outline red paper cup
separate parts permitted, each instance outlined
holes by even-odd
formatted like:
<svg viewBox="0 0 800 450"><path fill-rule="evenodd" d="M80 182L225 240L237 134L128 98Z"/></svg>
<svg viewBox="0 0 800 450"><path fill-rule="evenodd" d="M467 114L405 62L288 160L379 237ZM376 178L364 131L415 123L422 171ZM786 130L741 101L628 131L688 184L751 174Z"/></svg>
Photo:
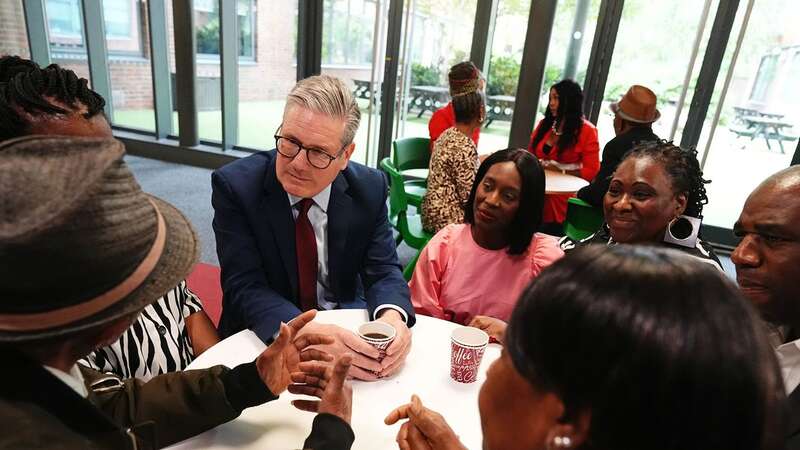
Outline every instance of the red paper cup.
<svg viewBox="0 0 800 450"><path fill-rule="evenodd" d="M372 346L379 350L380 354L378 361L380 361L386 356L386 350L396 336L396 331L394 327L386 322L378 321L373 321L361 325L358 329L359 336Z"/></svg>
<svg viewBox="0 0 800 450"><path fill-rule="evenodd" d="M454 330L451 336L451 358L450 375L453 380L463 383L471 383L476 381L479 367L485 350L489 342L489 338L488 334L479 329L471 327L462 327Z"/></svg>

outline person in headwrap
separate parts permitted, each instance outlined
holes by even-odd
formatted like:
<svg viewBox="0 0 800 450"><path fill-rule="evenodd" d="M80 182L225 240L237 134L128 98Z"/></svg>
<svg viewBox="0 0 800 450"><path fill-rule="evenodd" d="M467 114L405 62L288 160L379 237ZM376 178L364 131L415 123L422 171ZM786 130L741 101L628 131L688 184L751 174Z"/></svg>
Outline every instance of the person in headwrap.
<svg viewBox="0 0 800 450"><path fill-rule="evenodd" d="M484 81L478 68L471 61L464 61L453 66L448 74L448 78L450 87L450 95L453 97L454 92L460 92L467 86L477 82L479 86L479 90L483 90ZM456 124L456 118L453 103L451 102L433 113L428 125L431 144L431 151L435 142L444 131ZM476 127L471 133L470 137L477 147L480 134L480 127Z"/></svg>
<svg viewBox="0 0 800 450"><path fill-rule="evenodd" d="M449 224L462 223L464 219L464 208L474 181L479 163L477 151L476 138L472 138L485 118L485 102L478 70L472 62L463 62L454 66L450 72L451 107L455 117L455 123L441 133L435 141L430 166L427 191L422 201L422 220L424 229L434 234ZM472 74L472 79L463 75Z"/></svg>

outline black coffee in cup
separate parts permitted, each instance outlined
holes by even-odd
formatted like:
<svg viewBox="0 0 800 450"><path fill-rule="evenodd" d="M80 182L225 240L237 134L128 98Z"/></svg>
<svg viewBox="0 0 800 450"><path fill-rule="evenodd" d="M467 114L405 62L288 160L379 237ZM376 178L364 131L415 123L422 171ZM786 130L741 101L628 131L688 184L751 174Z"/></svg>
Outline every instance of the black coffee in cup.
<svg viewBox="0 0 800 450"><path fill-rule="evenodd" d="M386 335L381 333L367 333L363 335L363 336L367 338L381 340L387 339L390 337Z"/></svg>

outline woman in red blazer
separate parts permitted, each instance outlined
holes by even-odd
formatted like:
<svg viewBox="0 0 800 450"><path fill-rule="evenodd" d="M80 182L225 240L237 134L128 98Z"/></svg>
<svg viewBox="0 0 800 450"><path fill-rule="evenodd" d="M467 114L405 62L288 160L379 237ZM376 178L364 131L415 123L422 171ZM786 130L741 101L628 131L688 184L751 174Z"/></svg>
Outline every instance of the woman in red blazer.
<svg viewBox="0 0 800 450"><path fill-rule="evenodd" d="M582 110L583 95L580 86L572 80L565 79L552 86L549 95L549 104L544 117L536 127L532 135L529 150L539 159L546 170L552 170L578 176L590 182L599 171L599 146L597 129L593 124L584 118ZM575 195L567 194L546 194L543 215L543 222L550 225L550 229L560 230L560 224L566 219L567 199Z"/></svg>

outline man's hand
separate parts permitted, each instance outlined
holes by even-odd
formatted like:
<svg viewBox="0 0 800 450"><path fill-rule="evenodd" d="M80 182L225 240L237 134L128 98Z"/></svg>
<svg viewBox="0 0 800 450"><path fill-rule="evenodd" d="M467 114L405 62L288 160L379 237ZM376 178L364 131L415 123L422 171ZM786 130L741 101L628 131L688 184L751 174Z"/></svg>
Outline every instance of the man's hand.
<svg viewBox="0 0 800 450"><path fill-rule="evenodd" d="M300 361L333 361L333 356L318 348L307 348L312 345L317 346L331 345L334 341L333 337L323 334L306 332L298 336L299 332L316 316L316 310L310 310L293 319L288 326L281 322L280 333L276 340L259 355L256 360L256 366L260 377L272 393L277 395L284 391L290 382L292 372L297 372Z"/></svg>
<svg viewBox="0 0 800 450"><path fill-rule="evenodd" d="M381 315L377 320L386 322L393 326L396 331L396 335L394 339L386 350L386 357L381 361L380 368L380 377L390 376L398 370L402 365L411 349L411 333L407 326L405 321L400 313L393 309L388 308L381 311Z"/></svg>
<svg viewBox="0 0 800 450"><path fill-rule="evenodd" d="M413 395L410 403L399 407L392 411L385 419L386 425L391 425L403 419L409 420L401 426L396 439L401 450L466 450L454 432L440 414L424 407L417 396Z"/></svg>
<svg viewBox="0 0 800 450"><path fill-rule="evenodd" d="M487 333L490 337L495 339L498 343L503 344L505 332L507 327L507 323L499 319L491 317L478 315L474 317L468 325L468 326L478 328Z"/></svg>
<svg viewBox="0 0 800 450"><path fill-rule="evenodd" d="M307 333L321 334L333 337L333 341L324 345L319 345L315 347L338 358L346 354L352 354L352 363L349 372L350 377L366 381L376 380L381 369L381 364L376 361L380 355L379 351L354 333L348 330L335 325L327 324L311 323L301 332L301 336Z"/></svg>
<svg viewBox="0 0 800 450"><path fill-rule="evenodd" d="M352 390L350 383L346 381L348 371L351 367L352 355L346 354L337 359L336 364L332 367L327 364L313 361L300 363L299 368L301 372L292 373L291 377L293 384L289 385L288 389L290 393L316 397L321 400L295 400L291 403L298 409L306 411L331 414L339 417L349 424L351 420L352 406Z"/></svg>

